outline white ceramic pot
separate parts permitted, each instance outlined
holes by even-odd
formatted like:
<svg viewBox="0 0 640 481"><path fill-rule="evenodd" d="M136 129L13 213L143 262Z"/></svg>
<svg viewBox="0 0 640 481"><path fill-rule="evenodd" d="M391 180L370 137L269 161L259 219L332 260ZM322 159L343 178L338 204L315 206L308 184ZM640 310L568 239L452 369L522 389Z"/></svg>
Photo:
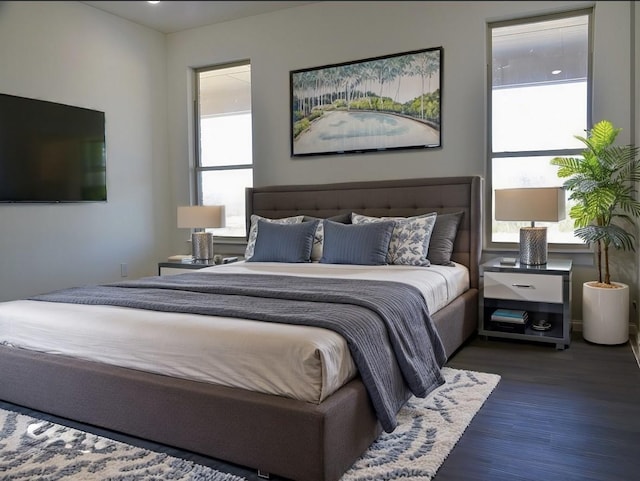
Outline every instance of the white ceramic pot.
<svg viewBox="0 0 640 481"><path fill-rule="evenodd" d="M621 344L628 341L629 333L629 285L613 282L619 288L605 288L592 286L590 282L584 282L583 287L583 298L582 302L583 320L583 338L590 342L609 345Z"/></svg>

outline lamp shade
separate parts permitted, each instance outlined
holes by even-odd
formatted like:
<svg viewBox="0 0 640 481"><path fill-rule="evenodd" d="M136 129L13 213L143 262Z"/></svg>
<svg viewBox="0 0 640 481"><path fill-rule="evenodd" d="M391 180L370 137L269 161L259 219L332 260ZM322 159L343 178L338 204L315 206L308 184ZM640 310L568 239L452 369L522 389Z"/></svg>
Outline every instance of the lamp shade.
<svg viewBox="0 0 640 481"><path fill-rule="evenodd" d="M177 208L177 228L215 228L224 226L224 206L182 206Z"/></svg>
<svg viewBox="0 0 640 481"><path fill-rule="evenodd" d="M565 197L564 189L555 187L551 188L529 188L495 189L495 219L499 221L528 221L557 222L565 218L566 214Z"/></svg>

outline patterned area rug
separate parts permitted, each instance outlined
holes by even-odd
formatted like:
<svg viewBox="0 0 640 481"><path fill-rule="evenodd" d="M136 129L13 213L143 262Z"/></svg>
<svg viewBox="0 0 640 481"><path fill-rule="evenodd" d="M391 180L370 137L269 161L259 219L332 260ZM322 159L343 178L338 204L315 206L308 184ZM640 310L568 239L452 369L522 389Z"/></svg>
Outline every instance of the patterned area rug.
<svg viewBox="0 0 640 481"><path fill-rule="evenodd" d="M424 399L412 397L401 410L398 416L398 427L391 433L383 433L366 452L341 479L341 481L355 481L374 480L379 481L400 479L404 481L428 481L432 479L467 427L500 380L500 375L453 369L444 367L443 372L447 382Z"/></svg>
<svg viewBox="0 0 640 481"><path fill-rule="evenodd" d="M188 461L140 448L18 413L0 409L0 478L4 481L139 481L241 481L245 479ZM383 433L380 437L343 477L341 481L376 480L430 481L476 414L501 379L498 375L445 368L443 372L447 382L425 399L412 398L399 414L399 425L393 433Z"/></svg>
<svg viewBox="0 0 640 481"><path fill-rule="evenodd" d="M165 454L147 450L50 422L37 419L10 411L0 409L0 480L5 481L162 481L170 480L181 481L245 481L241 478Z"/></svg>

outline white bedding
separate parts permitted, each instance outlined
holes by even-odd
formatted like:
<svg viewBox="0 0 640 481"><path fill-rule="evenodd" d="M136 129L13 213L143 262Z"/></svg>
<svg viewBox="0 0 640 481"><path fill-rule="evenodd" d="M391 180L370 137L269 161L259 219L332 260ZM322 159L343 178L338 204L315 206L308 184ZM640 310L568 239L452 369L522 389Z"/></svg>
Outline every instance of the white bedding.
<svg viewBox="0 0 640 481"><path fill-rule="evenodd" d="M231 318L148 311L120 307L70 304L24 300L0 302L0 343L41 352L60 354L182 378L225 385L317 403L322 401L355 375L356 370L345 341L340 335L326 329ZM463 265L422 267L402 266L374 266L319 264L296 264L239 262L190 272L239 273L293 275L398 281L414 285L424 294L430 313L435 313L468 288L469 282L468 270Z"/></svg>

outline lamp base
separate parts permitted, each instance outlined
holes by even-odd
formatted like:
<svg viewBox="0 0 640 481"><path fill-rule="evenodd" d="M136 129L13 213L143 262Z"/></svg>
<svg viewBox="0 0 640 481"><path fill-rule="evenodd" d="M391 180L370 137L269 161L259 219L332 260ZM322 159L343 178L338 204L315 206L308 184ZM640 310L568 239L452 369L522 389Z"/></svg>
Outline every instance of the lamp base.
<svg viewBox="0 0 640 481"><path fill-rule="evenodd" d="M524 227L520 229L520 264L527 265L543 265L547 263L547 227Z"/></svg>
<svg viewBox="0 0 640 481"><path fill-rule="evenodd" d="M211 260L214 257L213 244L213 234L209 232L194 232L191 237L192 245L192 255L195 261Z"/></svg>

